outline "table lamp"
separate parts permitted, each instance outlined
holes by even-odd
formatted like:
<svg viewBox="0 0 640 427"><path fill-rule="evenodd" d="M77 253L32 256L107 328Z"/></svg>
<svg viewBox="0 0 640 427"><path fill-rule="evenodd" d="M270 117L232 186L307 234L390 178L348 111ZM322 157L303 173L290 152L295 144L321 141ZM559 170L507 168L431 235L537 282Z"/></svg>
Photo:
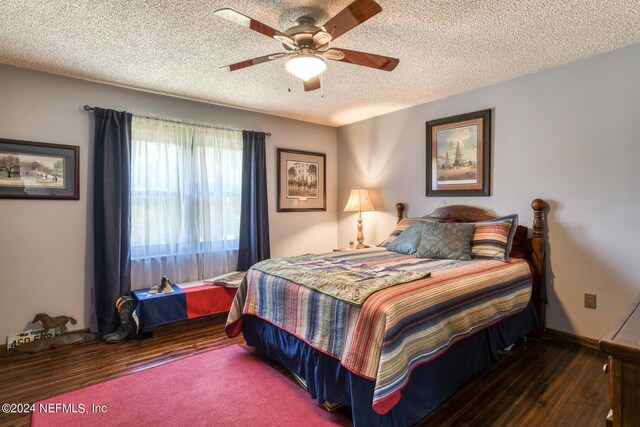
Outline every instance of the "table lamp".
<svg viewBox="0 0 640 427"><path fill-rule="evenodd" d="M359 213L357 221L357 240L358 244L355 249L360 249L365 248L364 241L362 219L361 213L364 211L374 211L374 209L369 198L367 190L359 187L356 189L352 189L350 195L348 202L343 212L357 212Z"/></svg>

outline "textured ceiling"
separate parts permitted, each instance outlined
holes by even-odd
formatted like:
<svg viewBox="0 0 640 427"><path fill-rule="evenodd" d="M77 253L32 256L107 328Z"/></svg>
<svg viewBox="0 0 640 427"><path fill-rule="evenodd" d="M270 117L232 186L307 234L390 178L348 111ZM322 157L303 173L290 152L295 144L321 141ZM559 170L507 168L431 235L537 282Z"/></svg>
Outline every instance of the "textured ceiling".
<svg viewBox="0 0 640 427"><path fill-rule="evenodd" d="M266 1L244 0L0 0L0 63L95 81L109 83L335 126L343 125L640 42L640 0L438 0L404 1L379 0L382 12L339 38L331 46L380 54L400 58L399 66L390 73L330 60L324 78L324 97L317 91L304 93L301 82L286 73L283 59L229 73L218 69L223 65L281 51L281 45L272 39L214 16L212 11L228 6L281 31L293 25L299 15L313 15L322 24L349 4L351 0L278 0Z"/></svg>

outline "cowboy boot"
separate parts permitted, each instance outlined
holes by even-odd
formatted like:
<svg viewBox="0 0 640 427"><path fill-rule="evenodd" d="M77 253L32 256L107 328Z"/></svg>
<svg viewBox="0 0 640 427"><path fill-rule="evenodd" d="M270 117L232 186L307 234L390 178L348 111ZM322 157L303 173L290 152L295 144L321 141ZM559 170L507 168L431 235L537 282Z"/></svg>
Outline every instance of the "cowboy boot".
<svg viewBox="0 0 640 427"><path fill-rule="evenodd" d="M119 325L116 331L104 335L103 338L105 340L110 340L108 339L114 336L123 334L122 328L122 325Z"/></svg>
<svg viewBox="0 0 640 427"><path fill-rule="evenodd" d="M111 343L126 341L130 337L137 335L137 326L134 321L132 316L136 305L136 299L126 296L121 298L122 300L119 305L118 310L120 321L120 326L117 332L106 340Z"/></svg>
<svg viewBox="0 0 640 427"><path fill-rule="evenodd" d="M133 312L136 306L136 300L130 297L123 297L126 299L120 306L118 311L120 319L120 326L115 334L106 339L107 342L112 343L125 341L129 338L137 335L137 326L133 318Z"/></svg>
<svg viewBox="0 0 640 427"><path fill-rule="evenodd" d="M129 305L127 313L128 317L128 327L127 338L131 338L137 336L138 332L138 326L137 317L134 317L135 310L137 306L137 301L133 298L129 297L127 304Z"/></svg>
<svg viewBox="0 0 640 427"><path fill-rule="evenodd" d="M120 323L115 331L104 335L102 338L107 341L110 337L117 335L122 335L123 331L122 328L122 324ZM119 313L119 308L126 300L124 296L120 296L116 302L115 307L117 312Z"/></svg>

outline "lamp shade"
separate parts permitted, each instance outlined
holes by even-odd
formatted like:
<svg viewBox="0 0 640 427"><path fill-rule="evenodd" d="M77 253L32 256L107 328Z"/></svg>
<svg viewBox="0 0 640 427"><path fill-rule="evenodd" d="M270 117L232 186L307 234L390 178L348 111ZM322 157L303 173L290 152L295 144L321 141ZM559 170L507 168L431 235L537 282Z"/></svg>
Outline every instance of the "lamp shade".
<svg viewBox="0 0 640 427"><path fill-rule="evenodd" d="M312 54L299 54L290 58L287 62L285 66L290 73L304 81L306 81L319 75L326 70L326 64L322 58Z"/></svg>
<svg viewBox="0 0 640 427"><path fill-rule="evenodd" d="M367 189L358 188L351 190L350 196L346 206L343 212L352 212L371 211L375 210L371 202L368 194Z"/></svg>

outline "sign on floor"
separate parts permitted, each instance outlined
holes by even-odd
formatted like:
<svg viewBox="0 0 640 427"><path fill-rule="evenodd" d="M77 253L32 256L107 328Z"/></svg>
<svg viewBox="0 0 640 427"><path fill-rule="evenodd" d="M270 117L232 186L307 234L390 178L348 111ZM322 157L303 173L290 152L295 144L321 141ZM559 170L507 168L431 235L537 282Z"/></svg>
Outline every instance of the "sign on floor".
<svg viewBox="0 0 640 427"><path fill-rule="evenodd" d="M7 350L15 349L17 347L21 345L40 340L54 337L54 334L50 333L44 334L44 330L42 329L37 329L21 332L7 336Z"/></svg>

